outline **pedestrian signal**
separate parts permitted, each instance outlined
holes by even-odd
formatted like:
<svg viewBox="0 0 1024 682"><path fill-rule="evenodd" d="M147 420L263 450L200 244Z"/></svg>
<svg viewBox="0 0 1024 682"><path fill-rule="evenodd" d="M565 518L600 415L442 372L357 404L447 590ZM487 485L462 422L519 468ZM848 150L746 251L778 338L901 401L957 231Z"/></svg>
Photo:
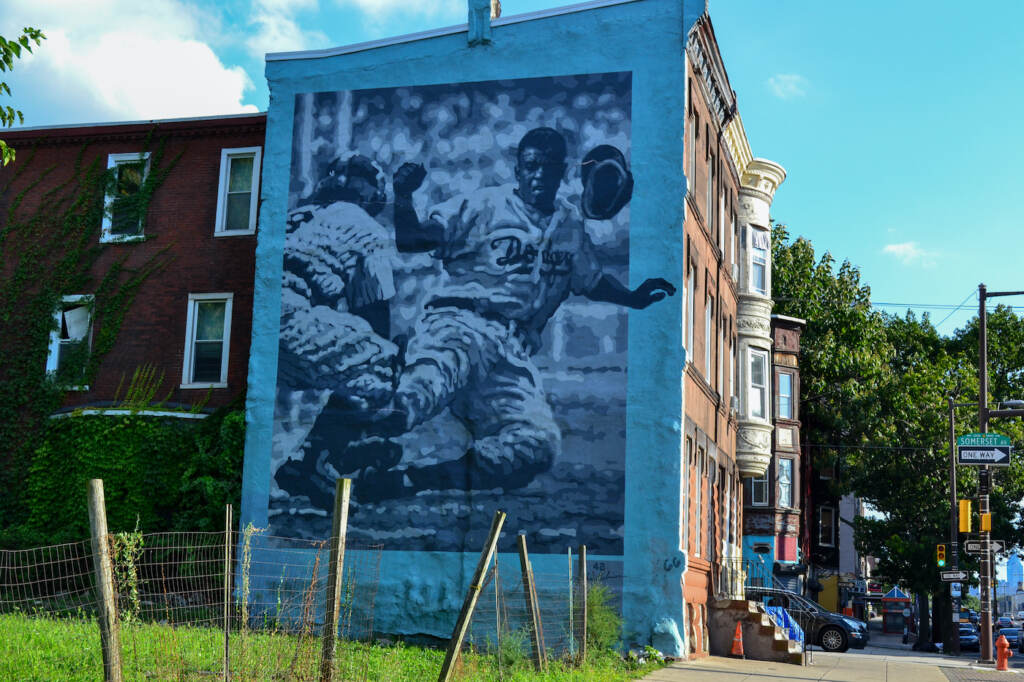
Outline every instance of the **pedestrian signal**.
<svg viewBox="0 0 1024 682"><path fill-rule="evenodd" d="M946 565L946 544L938 544L936 548L936 560L938 568L944 568Z"/></svg>

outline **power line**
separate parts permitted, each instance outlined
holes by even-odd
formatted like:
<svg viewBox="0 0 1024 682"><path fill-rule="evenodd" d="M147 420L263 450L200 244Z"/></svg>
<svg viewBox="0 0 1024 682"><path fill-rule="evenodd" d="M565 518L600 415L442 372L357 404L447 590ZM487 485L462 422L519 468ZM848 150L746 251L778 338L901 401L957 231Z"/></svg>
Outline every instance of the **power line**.
<svg viewBox="0 0 1024 682"><path fill-rule="evenodd" d="M971 297L976 295L976 290L972 289L960 304L957 308L952 311L941 321L935 326L938 327L940 326L947 320L968 301Z"/></svg>

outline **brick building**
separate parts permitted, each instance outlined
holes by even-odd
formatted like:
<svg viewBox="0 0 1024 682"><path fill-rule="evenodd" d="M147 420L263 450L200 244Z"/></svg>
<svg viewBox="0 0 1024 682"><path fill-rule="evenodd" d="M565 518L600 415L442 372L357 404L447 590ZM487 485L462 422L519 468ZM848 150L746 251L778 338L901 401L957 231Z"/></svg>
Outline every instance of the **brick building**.
<svg viewBox="0 0 1024 682"><path fill-rule="evenodd" d="M158 121L15 129L3 136L18 153L16 161L0 170L0 201L4 209L2 223L14 235L3 253L3 267L7 277L31 254L32 245L18 238L17 229L53 209L54 199L94 182L96 197L78 195L84 202L103 202L103 211L70 211L65 215L94 216L96 222L82 227L85 250L99 249L91 266L67 291L59 291L54 332L37 362L59 377L66 389L65 408L109 406L117 397L122 398L136 368L152 367L159 382L154 396L166 407L222 406L244 396L251 329L252 297L260 173L266 114L257 114ZM103 337L103 319L93 319L101 304L105 277L117 269L131 277L149 268L124 314L119 330L86 386L60 375L73 355L94 352ZM41 257L53 268L64 255L59 242ZM48 285L44 278L25 289L30 296ZM143 204L132 203L145 195Z"/></svg>
<svg viewBox="0 0 1024 682"><path fill-rule="evenodd" d="M687 47L687 96L684 170L687 178L684 254L685 263L683 344L686 348L683 453L686 469L683 485L684 546L688 559L684 580L688 653L692 656L707 653L706 631L710 601L727 596L742 596L742 579L740 571L743 502L741 479L765 472L770 455L767 445L771 415L766 384L770 343L767 318L770 311L770 249L766 248L768 231L767 210L785 171L770 161L753 158L708 14L704 14L690 30Z"/></svg>

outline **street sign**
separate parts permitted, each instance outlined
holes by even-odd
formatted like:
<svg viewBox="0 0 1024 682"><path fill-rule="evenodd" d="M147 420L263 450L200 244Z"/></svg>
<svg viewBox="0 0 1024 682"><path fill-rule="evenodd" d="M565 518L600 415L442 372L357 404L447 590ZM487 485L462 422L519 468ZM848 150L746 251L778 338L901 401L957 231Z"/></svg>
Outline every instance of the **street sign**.
<svg viewBox="0 0 1024 682"><path fill-rule="evenodd" d="M957 582L950 583L951 597L961 597L961 583Z"/></svg>
<svg viewBox="0 0 1024 682"><path fill-rule="evenodd" d="M979 554L983 553L983 543L979 540L969 540L964 543L965 551L970 554ZM1004 543L993 540L989 542L992 552L997 553L1004 551Z"/></svg>
<svg viewBox="0 0 1024 682"><path fill-rule="evenodd" d="M947 582L963 582L968 579L968 575L966 571L958 570L953 571L943 571L940 573L942 581Z"/></svg>
<svg viewBox="0 0 1024 682"><path fill-rule="evenodd" d="M976 433L957 437L957 455L958 463L962 465L975 465L1006 466L1010 465L1010 456L1013 449L1010 439L1000 434L991 433L985 434Z"/></svg>
<svg viewBox="0 0 1024 682"><path fill-rule="evenodd" d="M845 581L841 580L837 582L837 586L841 588L855 588L855 581Z"/></svg>

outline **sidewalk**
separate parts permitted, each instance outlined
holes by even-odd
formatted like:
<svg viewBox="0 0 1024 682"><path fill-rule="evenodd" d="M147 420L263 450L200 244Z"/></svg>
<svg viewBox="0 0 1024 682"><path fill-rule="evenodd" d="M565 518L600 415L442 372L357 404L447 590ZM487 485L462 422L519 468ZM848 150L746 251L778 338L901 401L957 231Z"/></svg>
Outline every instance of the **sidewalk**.
<svg viewBox="0 0 1024 682"><path fill-rule="evenodd" d="M870 681L897 682L937 682L985 680L1021 680L1016 671L997 673L991 669L978 668L966 660L948 659L910 651L893 655L882 653L873 654L865 652L837 654L813 652L813 664L806 666L718 657L710 657L690 662L679 662L642 678L647 682L769 682L790 680L852 682Z"/></svg>

